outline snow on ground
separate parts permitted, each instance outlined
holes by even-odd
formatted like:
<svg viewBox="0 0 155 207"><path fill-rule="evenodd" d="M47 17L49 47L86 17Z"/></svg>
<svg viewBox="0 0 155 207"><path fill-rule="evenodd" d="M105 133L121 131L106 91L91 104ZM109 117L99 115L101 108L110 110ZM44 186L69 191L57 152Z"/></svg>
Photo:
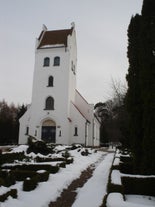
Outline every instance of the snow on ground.
<svg viewBox="0 0 155 207"><path fill-rule="evenodd" d="M17 188L18 192L18 198L14 199L10 197L4 203L0 203L0 207L28 207L32 206L41 207L47 207L50 201L55 201L59 195L60 195L64 188L67 188L68 186L73 180L78 178L83 170L84 170L91 164L95 162L105 154L107 153L103 152L99 152L90 154L87 156L81 156L80 152L77 151L79 150L74 150L70 151L70 153L72 157L73 155L74 160L73 164L67 165L66 168L61 168L57 174L51 174L48 181L46 182L39 183L38 187L34 190L29 192L26 192L22 191L22 183L24 182L18 182L14 185L7 189ZM107 171L107 166L109 169L110 161L110 157L109 160L109 165L107 162L105 165L105 169L103 170ZM104 179L102 178L103 179L103 183L104 183ZM94 152L93 150L90 151ZM92 191L94 188L93 186Z"/></svg>
<svg viewBox="0 0 155 207"><path fill-rule="evenodd" d="M113 166L116 166L120 164L120 158L115 157L114 161Z"/></svg>
<svg viewBox="0 0 155 207"><path fill-rule="evenodd" d="M135 203L149 206L155 206L155 197L150 196L138 195L125 195L125 197L128 202L134 203L137 204Z"/></svg>
<svg viewBox="0 0 155 207"><path fill-rule="evenodd" d="M108 195L107 202L107 207L154 207L155 205L155 198L153 197L152 201L148 202L148 198L147 200L145 196L145 198L141 196L141 199L139 200L140 197L138 196L133 196L133 195L128 197L127 195L127 200L125 201L124 202L122 194L118 193L111 193Z"/></svg>
<svg viewBox="0 0 155 207"><path fill-rule="evenodd" d="M95 170L92 177L87 181L83 187L78 190L78 194L76 199L72 207L98 207L102 204L103 198L106 193L106 188L108 180L109 173L114 154L107 154L105 158L99 165Z"/></svg>
<svg viewBox="0 0 155 207"><path fill-rule="evenodd" d="M111 182L114 184L119 185L123 184L121 182L121 174L119 170L113 170L111 176Z"/></svg>
<svg viewBox="0 0 155 207"><path fill-rule="evenodd" d="M127 174L121 173L120 175L123 177L130 177L143 178L150 178L153 177L151 178L155 177L155 175L141 175L131 174Z"/></svg>

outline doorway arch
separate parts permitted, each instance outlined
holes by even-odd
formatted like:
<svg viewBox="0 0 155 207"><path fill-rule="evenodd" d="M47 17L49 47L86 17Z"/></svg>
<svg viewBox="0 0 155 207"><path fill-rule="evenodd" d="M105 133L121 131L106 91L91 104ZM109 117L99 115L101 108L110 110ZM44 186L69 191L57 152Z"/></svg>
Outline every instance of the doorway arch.
<svg viewBox="0 0 155 207"><path fill-rule="evenodd" d="M47 119L43 121L42 124L42 140L48 143L55 143L56 141L56 124L53 120L49 119Z"/></svg>

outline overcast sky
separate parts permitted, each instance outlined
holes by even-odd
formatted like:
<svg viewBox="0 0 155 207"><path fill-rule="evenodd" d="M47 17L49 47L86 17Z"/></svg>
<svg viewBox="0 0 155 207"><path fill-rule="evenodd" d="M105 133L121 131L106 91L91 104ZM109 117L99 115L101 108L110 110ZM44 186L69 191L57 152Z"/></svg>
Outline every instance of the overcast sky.
<svg viewBox="0 0 155 207"><path fill-rule="evenodd" d="M4 99L9 103L13 102L16 104L29 103L31 102L33 74L34 68L34 58L35 40L39 35L42 28L42 24L45 24L49 30L62 29L71 28L71 22L75 22L77 41L78 66L77 71L77 88L84 97L91 103L103 102L109 98L111 91L111 78L125 82L125 78L128 68L128 60L126 56L127 48L127 29L132 15L134 15L141 12L142 2L144 0L0 0L0 100Z"/></svg>

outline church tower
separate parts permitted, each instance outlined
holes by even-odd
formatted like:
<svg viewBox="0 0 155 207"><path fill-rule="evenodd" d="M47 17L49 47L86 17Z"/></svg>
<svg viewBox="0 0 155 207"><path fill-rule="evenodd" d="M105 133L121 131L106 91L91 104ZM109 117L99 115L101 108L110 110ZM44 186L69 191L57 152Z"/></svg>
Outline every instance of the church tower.
<svg viewBox="0 0 155 207"><path fill-rule="evenodd" d="M23 116L24 119L28 118L27 123L25 139L27 139L27 134L43 140L47 142L62 143L62 138L64 144L69 144L69 130L70 104L75 101L76 75L77 50L76 45L76 40L75 27L73 22L71 29L48 31L46 27L43 24L43 29L39 37L36 41L35 57L35 61L33 81L32 98L32 102L29 111L29 116ZM20 133L22 134L25 129L21 127ZM22 126L22 118L20 122Z"/></svg>
<svg viewBox="0 0 155 207"><path fill-rule="evenodd" d="M36 138L38 140L42 140L46 142L60 144L65 144L69 145L75 143L79 143L84 145L95 146L99 146L99 133L100 123L96 116L94 116L94 106L86 101L76 89L77 58L76 36L74 22L70 29L48 31L45 25L36 41L34 73L33 78L32 101L24 115L20 119L19 144L26 144L29 136Z"/></svg>

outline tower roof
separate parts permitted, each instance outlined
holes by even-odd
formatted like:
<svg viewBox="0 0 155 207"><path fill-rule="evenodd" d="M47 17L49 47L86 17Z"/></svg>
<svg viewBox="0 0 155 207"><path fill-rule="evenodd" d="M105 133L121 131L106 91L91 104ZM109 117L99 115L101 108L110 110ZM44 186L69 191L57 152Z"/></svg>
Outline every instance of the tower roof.
<svg viewBox="0 0 155 207"><path fill-rule="evenodd" d="M66 46L67 48L67 39L68 35L71 35L73 30L73 26L71 29L60 30L46 31L42 31L38 39L39 41L38 48L40 48L46 46L53 45L62 44Z"/></svg>

